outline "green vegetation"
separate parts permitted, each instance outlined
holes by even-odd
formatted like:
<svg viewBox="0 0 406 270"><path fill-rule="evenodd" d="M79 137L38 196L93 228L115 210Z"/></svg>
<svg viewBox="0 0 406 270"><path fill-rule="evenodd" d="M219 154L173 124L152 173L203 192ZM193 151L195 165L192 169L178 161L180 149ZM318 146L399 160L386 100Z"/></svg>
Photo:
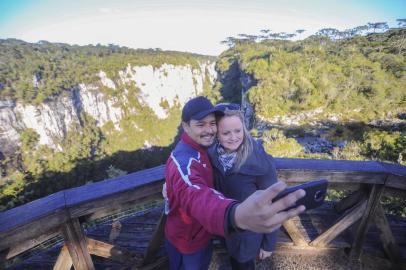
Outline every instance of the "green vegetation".
<svg viewBox="0 0 406 270"><path fill-rule="evenodd" d="M247 74L256 82L247 92L248 101L254 106L257 122L270 126L271 130L254 130L253 134L263 138L266 151L278 157L315 158L357 160L377 160L398 163L406 166L406 121L398 118L406 113L406 29L391 29L385 32L360 35L355 33L369 29L387 29L387 24L371 24L358 28L341 32L334 29L322 29L315 35L304 40L288 41L289 37L280 33L270 35L269 31L261 30L267 37L251 35L239 35L243 38L229 38L224 42L230 45L230 49L222 53L217 63L217 68L221 73L221 80L217 87L226 101L235 101L235 95L243 90L238 84L241 74ZM325 153L310 153L294 139L316 131L325 131L320 137L329 141L346 143ZM387 212L406 217L406 203L398 198L383 198ZM290 117L298 119L294 125L285 125L281 119ZM343 193L332 191L330 198L339 198ZM378 119L384 121L380 124L371 124Z"/></svg>
<svg viewBox="0 0 406 270"><path fill-rule="evenodd" d="M108 122L100 128L92 117L83 113L79 118L81 123L73 123L66 135L57 142L57 149L38 144L39 136L33 129L21 130L21 145L14 155L0 158L2 175L0 181L0 211L61 190L155 166L165 163L177 135L180 118L180 105L176 99L171 107L167 100L161 100L161 106L167 113L168 117L164 119L158 118L153 111L140 100L140 92L133 82L125 83L118 82L119 72L125 69L129 63L131 66L148 65L159 68L162 64L185 65L200 69L199 63L213 59L213 57L176 52L166 52L158 50L136 50L112 45L108 46L74 46L44 42L34 44L12 39L0 40L0 100L12 100L27 104L37 104L55 99L62 95L70 95L73 88L81 83L98 84L100 90L108 96L114 97L115 105L122 109L123 116L119 123ZM101 70L116 83L116 90L100 85L98 74ZM207 73L203 83L203 93L215 101L219 98L212 90Z"/></svg>
<svg viewBox="0 0 406 270"><path fill-rule="evenodd" d="M183 65L188 64L195 68L199 67L198 60L214 60L213 57L187 53L164 51L157 49L132 49L111 44L107 46L97 45L80 46L42 41L38 43L29 43L14 39L0 39L0 99L7 98L34 104L38 104L70 91L74 87L81 83L96 83L99 71L103 70L109 78L116 80L118 76L118 71L122 70L129 64L133 66L138 65L151 65L158 68L163 64ZM37 85L33 84L34 80L37 80Z"/></svg>
<svg viewBox="0 0 406 270"><path fill-rule="evenodd" d="M222 101L241 102L242 74L248 74L253 80L253 85L247 93L248 100L254 106L257 121L272 126L269 131L259 127L251 131L254 136L263 138L265 149L274 156L285 157L341 159L352 160L377 160L393 162L406 165L406 125L404 120L406 113L406 29L392 29L385 32L364 35L350 35L346 32L338 32L333 29L322 29L317 35L298 41L285 40L290 37L279 33L258 43L252 36L246 35L244 40L229 39L231 48L222 53L215 66L221 74L219 83L212 90L207 73L203 85L203 93L214 102ZM174 107L166 100L161 100L160 106L168 112L167 119L159 119L150 109L138 101L139 90L132 84L117 84L117 89L101 88L103 92L118 99L117 105L124 109L124 116L119 123L108 122L102 127L97 126L94 119L87 115L81 115L81 123L71 127L65 138L59 142L60 152L45 146L38 146L38 134L29 129L21 131L21 146L14 157L5 157L1 162L1 169L8 172L0 188L0 211L60 190L150 167L164 163L175 140L180 117L180 105L175 101ZM37 104L67 93L80 83L94 83L99 80L97 73L102 69L112 81L117 81L119 71L130 65L151 65L157 68L164 63L180 65L188 64L195 68L200 60L214 60L210 57L174 52L163 52L159 50L136 50L115 46L73 46L43 42L32 44L16 40L0 40L0 99L11 99L26 103ZM309 153L294 137L306 135L317 130L323 130L322 138L334 142L346 142L325 153ZM406 203L396 198L384 198L386 211L406 217ZM297 117L305 112L311 113L300 117L298 124L284 127L280 117ZM329 195L332 200L342 197L345 193L332 191ZM122 91L128 91L128 100L120 100ZM386 26L370 24L373 29ZM383 124L372 124L377 120L384 120ZM38 85L32 84L35 76Z"/></svg>
<svg viewBox="0 0 406 270"><path fill-rule="evenodd" d="M278 115L290 115L305 111L309 111L321 108L324 113L318 117L323 118L329 114L342 114L341 121L360 121L365 122L384 117L388 114L406 110L406 93L404 89L406 83L405 44L406 29L399 29L365 36L355 36L349 39L335 40L322 36L312 36L302 41L274 40L267 40L259 43L253 42L238 43L220 56L217 67L224 74L235 72L230 70L234 63L238 63L241 71L251 76L258 83L248 91L248 98L255 107L256 116L267 120ZM225 92L235 92L233 88L223 87Z"/></svg>

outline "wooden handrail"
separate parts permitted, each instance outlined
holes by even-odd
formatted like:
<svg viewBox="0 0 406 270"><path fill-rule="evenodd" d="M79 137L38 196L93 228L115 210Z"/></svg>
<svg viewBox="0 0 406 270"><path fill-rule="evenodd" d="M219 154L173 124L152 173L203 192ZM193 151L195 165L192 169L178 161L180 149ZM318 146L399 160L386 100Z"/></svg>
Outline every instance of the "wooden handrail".
<svg viewBox="0 0 406 270"><path fill-rule="evenodd" d="M148 199L152 196L158 197L161 191L166 166L162 165L157 167L141 171L127 175L61 191L4 212L0 213L0 251L11 248L27 240L36 238L47 239L46 234L55 235L55 231L60 229L67 223L79 218L88 217L97 213L107 214L111 209L118 209L122 206ZM375 161L318 160L312 159L275 158L276 165L279 178L289 183L298 183L317 178L326 178L330 183L339 184L366 184L383 185L388 188L406 191L406 166Z"/></svg>

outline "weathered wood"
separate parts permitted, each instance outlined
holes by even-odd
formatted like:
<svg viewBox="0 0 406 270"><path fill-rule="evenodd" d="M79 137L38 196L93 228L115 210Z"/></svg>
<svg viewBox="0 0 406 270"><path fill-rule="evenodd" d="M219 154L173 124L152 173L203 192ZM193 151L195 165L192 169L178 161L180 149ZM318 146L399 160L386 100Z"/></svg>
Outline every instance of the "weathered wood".
<svg viewBox="0 0 406 270"><path fill-rule="evenodd" d="M316 179L326 179L330 183L347 183L350 181L347 179L351 179L351 183L366 184L383 184L386 178L386 174L382 173L377 174L364 172L354 172L332 171L320 171L298 170L277 170L278 176L279 179L289 183L301 183Z"/></svg>
<svg viewBox="0 0 406 270"><path fill-rule="evenodd" d="M76 205L70 207L70 213L73 218L79 217L83 216L88 215L96 211L107 208L116 207L126 202L134 200L135 197L138 200L142 200L158 193L162 190L162 185L161 181L156 181L156 182L133 189L126 191L122 192L119 194L110 195L106 197L100 197L91 201L86 202ZM80 194L77 195L80 196Z"/></svg>
<svg viewBox="0 0 406 270"><path fill-rule="evenodd" d="M113 197L121 197L121 194L131 193L134 191L156 184L160 184L164 178L165 166L164 165L149 169L144 170L131 174L112 179L102 181L74 188L69 189L65 191L66 205L70 210L75 209L76 206L85 205L88 203L108 200Z"/></svg>
<svg viewBox="0 0 406 270"><path fill-rule="evenodd" d="M112 243L115 241L115 240L120 234L122 226L121 222L118 220L117 220L113 222L111 226L112 227L110 231L109 238L109 242Z"/></svg>
<svg viewBox="0 0 406 270"><path fill-rule="evenodd" d="M7 250L9 249L4 249L6 250L0 251L0 269L6 269L6 267L5 262L6 264L6 258L9 251Z"/></svg>
<svg viewBox="0 0 406 270"><path fill-rule="evenodd" d="M49 215L27 223L18 227L13 228L10 230L3 231L0 235L0 250L7 248L39 236L40 235L45 235L49 233L54 231L68 220L68 214L66 210L57 210L56 212L49 214Z"/></svg>
<svg viewBox="0 0 406 270"><path fill-rule="evenodd" d="M401 190L406 190L406 176L389 175L389 176L385 184L385 186L398 189Z"/></svg>
<svg viewBox="0 0 406 270"><path fill-rule="evenodd" d="M131 202L140 202L160 193L162 180L164 176L165 165L157 167L113 179L103 181L88 185L59 192L16 208L0 213L0 250L5 250L11 248L7 256L14 256L32 245L46 239L36 236L47 235L69 219L69 212L75 217L89 216L90 220L106 214L110 211L117 212L130 206ZM406 167L395 164L391 164L373 161L347 161L304 159L276 159L277 171L281 178L290 183L296 183L305 182L311 179L326 178L331 183L330 187L346 183L345 188L362 184L384 184L392 190L406 192ZM27 244L23 241L32 241ZM33 238L38 238L32 242Z"/></svg>
<svg viewBox="0 0 406 270"><path fill-rule="evenodd" d="M155 256L160 247L164 240L164 230L165 226L166 218L167 217L165 213L162 213L161 217L150 241L147 249L144 256L143 265L147 265L151 263L155 258Z"/></svg>
<svg viewBox="0 0 406 270"><path fill-rule="evenodd" d="M366 208L367 202L366 200L360 202L355 206L351 209L344 213L342 218L331 227L320 235L310 243L310 246L317 247L325 247L337 236L354 223L361 218Z"/></svg>
<svg viewBox="0 0 406 270"><path fill-rule="evenodd" d="M296 246L308 246L308 242L293 220L291 218L283 223L283 226L291 239Z"/></svg>
<svg viewBox="0 0 406 270"><path fill-rule="evenodd" d="M55 229L48 232L46 234L40 235L31 239L26 240L22 242L20 242L10 248L7 254L6 260L14 257L50 239L59 235L59 229Z"/></svg>
<svg viewBox="0 0 406 270"><path fill-rule="evenodd" d="M169 265L169 261L168 257L162 257L147 265L140 266L140 267L135 266L131 269L134 270L147 270L162 269L166 269Z"/></svg>
<svg viewBox="0 0 406 270"><path fill-rule="evenodd" d="M134 199L127 202L122 203L118 205L103 207L96 210L92 213L86 216L83 220L84 222L88 222L107 216L113 215L115 214L124 212L132 208L136 205L144 204L148 204L158 200L163 199L161 194L162 193L158 192L156 193L151 195L147 197L138 198L134 197Z"/></svg>
<svg viewBox="0 0 406 270"><path fill-rule="evenodd" d="M354 259L359 259L361 255L363 242L364 243L369 224L373 217L376 208L380 201L380 198L382 194L384 189L384 185L373 185L371 190L369 196L367 204L366 209L358 226L357 230L350 253L350 257Z"/></svg>
<svg viewBox="0 0 406 270"><path fill-rule="evenodd" d="M128 250L117 246L90 238L87 238L87 247L89 251L90 254L99 256L104 258L108 258L119 262L126 263L126 264L131 263L134 259L134 254Z"/></svg>
<svg viewBox="0 0 406 270"><path fill-rule="evenodd" d="M70 270L73 264L68 249L66 245L63 245L59 254L56 262L53 268L53 270Z"/></svg>
<svg viewBox="0 0 406 270"><path fill-rule="evenodd" d="M380 232L380 238L382 242L383 247L386 253L390 259L393 263L397 263L400 262L400 250L393 235L383 209L381 205L379 204L378 203L376 210L374 219L376 227L377 227Z"/></svg>
<svg viewBox="0 0 406 270"><path fill-rule="evenodd" d="M75 270L90 270L95 269L87 247L87 240L85 236L84 232L78 219L72 219L74 220L69 220L63 225L62 229L62 233L64 237L65 243L67 245L72 262L74 266Z"/></svg>
<svg viewBox="0 0 406 270"><path fill-rule="evenodd" d="M356 191L347 196L337 203L336 204L334 207L337 212L340 213L352 207L360 201L366 198L366 194L367 192L366 188L368 188L364 185L361 185L359 189Z"/></svg>

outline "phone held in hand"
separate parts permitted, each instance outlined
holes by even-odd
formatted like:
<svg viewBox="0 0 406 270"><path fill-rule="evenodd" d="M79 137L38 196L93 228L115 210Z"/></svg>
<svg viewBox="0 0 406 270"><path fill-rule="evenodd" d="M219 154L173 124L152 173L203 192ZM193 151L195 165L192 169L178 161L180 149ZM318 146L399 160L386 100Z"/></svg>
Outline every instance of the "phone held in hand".
<svg viewBox="0 0 406 270"><path fill-rule="evenodd" d="M301 189L305 190L306 194L303 198L299 199L294 205L285 209L284 211L294 208L301 205L305 206L307 210L316 208L323 204L327 191L328 181L324 179L314 180L301 184L293 186L287 188L283 191L278 194L272 201L274 202L282 198L290 193L295 191Z"/></svg>

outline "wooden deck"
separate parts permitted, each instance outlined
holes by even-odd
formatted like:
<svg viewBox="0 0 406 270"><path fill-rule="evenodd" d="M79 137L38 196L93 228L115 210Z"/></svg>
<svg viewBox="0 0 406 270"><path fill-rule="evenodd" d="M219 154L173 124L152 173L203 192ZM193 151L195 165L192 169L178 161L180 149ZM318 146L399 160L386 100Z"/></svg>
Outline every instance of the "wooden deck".
<svg viewBox="0 0 406 270"><path fill-rule="evenodd" d="M62 191L5 212L0 213L0 268L23 269L77 269L164 269L167 259L162 248L163 233L160 219L162 211L162 198L161 191L164 175L165 166L159 166L128 175ZM348 161L276 158L278 178L290 184L306 182L312 179L326 178L329 183L329 188L351 190L350 194L335 204L327 203L321 208L307 212L299 217L284 223L280 235L275 257L292 254L286 261L297 255L308 256L308 261L327 253L331 256L318 260L339 263L346 258L352 262L363 260L363 254L387 261L391 267L406 268L406 220L385 215L380 200L383 195L395 196L402 199L406 198L406 166L372 161ZM48 246L45 251L38 252L36 246ZM318 269L328 269L320 264L309 268ZM214 258L222 258L221 247ZM121 219L122 213L136 213ZM288 269L298 269L298 266L284 267ZM56 245L46 245L56 239ZM13 264L17 258L23 259Z"/></svg>
<svg viewBox="0 0 406 270"><path fill-rule="evenodd" d="M135 213L130 216L119 218L115 218L93 226L85 230L87 237L122 247L132 252L132 255L142 258L145 253L154 231L159 221L162 211L162 204L154 207ZM311 241L334 224L336 220L340 218L340 214L334 209L334 203L328 202L318 209L309 211L293 220L296 226L301 230L307 241ZM60 241L52 247L45 250L39 250L29 255L21 256L22 261L17 263L6 269L15 270L27 270L25 269L40 270L53 269L59 253L63 244L62 238ZM379 260L386 259L385 253L382 247L379 236L379 231L376 226L372 224L368 231L365 243L363 247L364 253ZM394 216L387 216L388 221L399 246L403 262L406 263L406 219L398 218ZM125 262L120 262L96 256L91 256L96 269L135 269L134 265L131 265ZM356 226L355 226L333 240L326 249L341 249L350 248L356 233ZM276 254L280 253L301 252L290 249L294 244L284 228L282 228L279 233ZM167 255L162 244L155 259L162 259ZM167 269L167 264L165 262L153 269ZM222 245L217 245L217 253L223 253ZM222 262L222 269L227 269L227 262ZM212 262L218 266L221 262ZM314 253L320 253L319 249Z"/></svg>

